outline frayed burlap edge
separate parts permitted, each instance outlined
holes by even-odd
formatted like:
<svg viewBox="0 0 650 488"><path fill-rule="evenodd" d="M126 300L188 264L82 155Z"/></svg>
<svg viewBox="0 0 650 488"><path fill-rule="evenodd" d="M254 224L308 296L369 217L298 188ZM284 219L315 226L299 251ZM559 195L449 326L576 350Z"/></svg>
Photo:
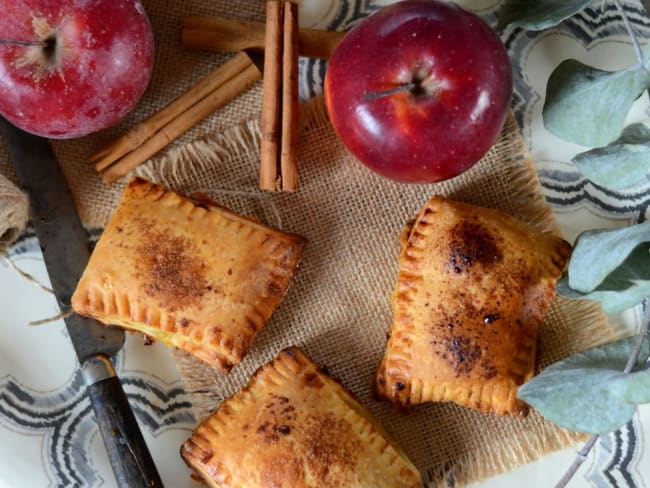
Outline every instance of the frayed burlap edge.
<svg viewBox="0 0 650 488"><path fill-rule="evenodd" d="M260 139L259 126L256 120L250 120L211 138L201 139L174 149L168 152L161 158L149 161L131 173L174 188L182 193L183 188L178 186L178 182L194 180L209 171L212 166L222 164L234 157L242 155L253 158L257 158L258 152L252 148L258 148ZM223 188L226 191L239 189ZM257 190L255 187L249 190Z"/></svg>
<svg viewBox="0 0 650 488"><path fill-rule="evenodd" d="M261 134L258 119L253 119L244 122L221 133L210 137L200 139L168 151L162 156L148 161L128 175L125 180L132 176L140 176L168 186L174 186L180 192L183 188L178 186L178 181L193 181L216 165L223 164L234 157L245 156L257 160L259 156L259 147L261 139ZM320 127L329 121L323 98L319 97L310 100L300 106L300 127L299 132L303 135ZM249 190L257 192L257 187Z"/></svg>
<svg viewBox="0 0 650 488"><path fill-rule="evenodd" d="M454 460L452 469L446 470L439 467L421 466L424 485L431 487L448 487L451 479L459 486L497 475L538 459L547 454L574 445L588 437L584 434L567 431L543 420L517 434L516 438L502 444L497 442L489 452L469 452ZM257 161L260 136L258 120L252 120L213 137L192 142L169 152L161 159L150 161L134 173L167 184L196 179L213 165L225 163L235 155L243 155ZM509 145L518 156L501 169L507 172L513 192L511 196L519 216L541 230L559 234L559 229L541 191L541 187L534 164L521 137L515 118L510 115L498 144ZM223 398L214 390L223 386L228 379L182 351L175 351L174 355L194 407L197 419L204 419ZM557 298L549 314L561 313L569 317L578 325L572 338L583 350L614 339L610 327L599 305L592 302ZM301 115L301 135L306 135L309 131L318 130L329 122L322 98L316 98L304 105ZM560 352L555 361L564 356ZM532 416L540 416L534 411Z"/></svg>

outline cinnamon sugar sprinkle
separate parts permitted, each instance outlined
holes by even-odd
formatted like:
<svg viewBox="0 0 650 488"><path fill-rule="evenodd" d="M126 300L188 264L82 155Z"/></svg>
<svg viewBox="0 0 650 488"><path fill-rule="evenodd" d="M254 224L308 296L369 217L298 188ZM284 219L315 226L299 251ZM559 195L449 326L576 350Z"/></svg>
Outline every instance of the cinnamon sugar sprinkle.
<svg viewBox="0 0 650 488"><path fill-rule="evenodd" d="M173 310L196 302L208 289L208 283L205 277L206 265L202 260L192 255L193 244L188 238L172 235L170 231L162 232L144 232L143 241L138 249L141 265L143 266L146 279L145 291L150 296L160 299L166 308Z"/></svg>
<svg viewBox="0 0 650 488"><path fill-rule="evenodd" d="M306 450L305 454L307 465L316 478L324 481L333 486L343 486L352 484L351 476L353 476L358 458L358 454L360 447L360 442L355 436L351 434L352 426L342 419L336 418L331 412L323 415L315 415L307 417L304 438Z"/></svg>

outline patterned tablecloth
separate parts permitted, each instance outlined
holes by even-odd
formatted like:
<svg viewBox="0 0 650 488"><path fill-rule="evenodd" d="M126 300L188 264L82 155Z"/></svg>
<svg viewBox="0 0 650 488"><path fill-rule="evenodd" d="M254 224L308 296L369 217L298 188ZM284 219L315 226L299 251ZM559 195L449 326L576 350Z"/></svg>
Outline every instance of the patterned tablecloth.
<svg viewBox="0 0 650 488"><path fill-rule="evenodd" d="M115 486L76 363L76 359L62 322L29 328L26 322L58 314L54 300L6 267L0 266L0 415L0 488L56 486ZM644 221L650 214L650 182L616 193L588 182L569 161L572 156L583 149L556 138L543 128L541 114L546 82L553 68L568 57L605 69L617 69L634 64L634 56L615 5L610 2L602 14L598 3L555 29L538 34L508 29L503 37L513 63L515 86L513 108L539 170L543 188L567 239L573 240L578 233L589 228L618 227ZM195 487L177 451L196 421L168 350L162 345L144 346L139 336L128 336L126 347L117 359L119 373L167 487ZM650 407L643 406L634 420L622 429L604 437L571 486L640 487L650 483L650 456L643 440L650 435ZM391 1L383 0L301 0L301 24L312 27L347 30L361 18ZM478 485L483 487L550 486L560 477L575 455L571 448ZM44 282L48 281L35 240L25 235L11 251L15 262ZM325 64L316 60L301 60L301 93L303 97L321 93ZM650 36L650 21L639 2L628 1L625 6L642 40ZM494 26L499 0L466 0L458 3L476 12ZM640 310L632 310L611 319L620 334L630 334L640 321ZM636 103L628 121L647 121L648 94L643 95Z"/></svg>

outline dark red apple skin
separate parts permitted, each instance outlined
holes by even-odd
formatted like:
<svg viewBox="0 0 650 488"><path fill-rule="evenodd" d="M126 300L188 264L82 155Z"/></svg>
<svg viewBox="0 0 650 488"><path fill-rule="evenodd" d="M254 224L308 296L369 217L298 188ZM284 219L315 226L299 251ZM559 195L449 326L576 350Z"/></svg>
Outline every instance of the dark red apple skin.
<svg viewBox="0 0 650 488"><path fill-rule="evenodd" d="M419 183L439 182L456 176L473 166L495 142L505 122L512 94L512 71L507 52L498 36L478 17L454 5L431 0L408 0L386 7L365 19L348 33L337 47L328 65L325 81L325 95L329 116L338 135L353 154L374 171L397 181ZM411 82L415 79L421 81L426 93L400 92L370 100L365 94L380 92Z"/></svg>
<svg viewBox="0 0 650 488"><path fill-rule="evenodd" d="M60 49L58 61L44 70L37 63L26 61L38 56L41 47L30 46L0 45L0 113L13 123L31 133L52 138L69 138L82 136L102 129L117 122L133 108L147 87L152 74L154 55L154 41L149 21L139 0L91 0L84 2L69 0L14 0L0 2L0 38L33 42L47 35L43 23L49 27Z"/></svg>

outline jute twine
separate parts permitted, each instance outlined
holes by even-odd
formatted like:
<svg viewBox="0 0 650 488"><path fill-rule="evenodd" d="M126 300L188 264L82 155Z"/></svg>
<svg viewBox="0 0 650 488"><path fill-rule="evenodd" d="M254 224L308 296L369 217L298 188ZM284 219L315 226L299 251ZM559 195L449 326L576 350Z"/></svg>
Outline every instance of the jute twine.
<svg viewBox="0 0 650 488"><path fill-rule="evenodd" d="M27 195L6 178L0 174L0 253L5 253L10 245L17 239L27 225L29 213L29 201Z"/></svg>

